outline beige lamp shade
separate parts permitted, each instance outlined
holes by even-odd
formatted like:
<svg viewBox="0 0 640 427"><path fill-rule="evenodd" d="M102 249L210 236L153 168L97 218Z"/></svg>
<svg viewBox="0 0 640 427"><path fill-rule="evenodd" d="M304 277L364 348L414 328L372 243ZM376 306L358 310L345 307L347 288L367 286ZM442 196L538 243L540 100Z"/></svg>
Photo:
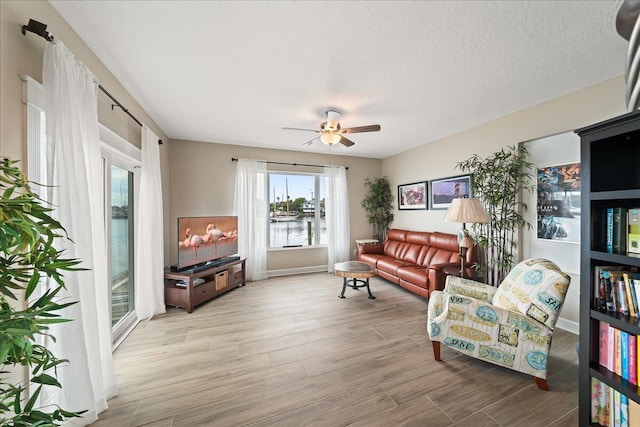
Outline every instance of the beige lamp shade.
<svg viewBox="0 0 640 427"><path fill-rule="evenodd" d="M467 223L488 223L491 219L482 206L477 198L457 198L452 200L449 208L443 220L450 222Z"/></svg>

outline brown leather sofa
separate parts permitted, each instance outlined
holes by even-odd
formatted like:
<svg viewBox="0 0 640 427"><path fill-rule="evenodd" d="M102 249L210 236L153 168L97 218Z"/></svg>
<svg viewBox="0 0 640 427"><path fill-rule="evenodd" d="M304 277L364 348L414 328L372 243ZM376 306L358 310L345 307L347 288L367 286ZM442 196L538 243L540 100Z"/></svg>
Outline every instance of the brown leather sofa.
<svg viewBox="0 0 640 427"><path fill-rule="evenodd" d="M446 275L442 269L449 267L460 267L459 249L456 235L437 232L424 232L395 229L390 229L384 243L362 245L358 249L358 259L374 267L377 275L421 296L428 298L432 291L444 289ZM470 266L478 261L477 251L475 247L468 250L464 266Z"/></svg>

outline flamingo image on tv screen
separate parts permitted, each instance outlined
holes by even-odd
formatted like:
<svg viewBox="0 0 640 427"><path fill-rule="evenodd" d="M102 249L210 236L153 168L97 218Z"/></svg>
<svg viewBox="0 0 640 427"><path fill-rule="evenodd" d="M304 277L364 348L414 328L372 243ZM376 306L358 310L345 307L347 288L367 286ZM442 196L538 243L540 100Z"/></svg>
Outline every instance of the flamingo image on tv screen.
<svg viewBox="0 0 640 427"><path fill-rule="evenodd" d="M238 220L237 216L215 216L211 217L178 217L178 257L177 268L181 269L237 254L238 250L237 237Z"/></svg>

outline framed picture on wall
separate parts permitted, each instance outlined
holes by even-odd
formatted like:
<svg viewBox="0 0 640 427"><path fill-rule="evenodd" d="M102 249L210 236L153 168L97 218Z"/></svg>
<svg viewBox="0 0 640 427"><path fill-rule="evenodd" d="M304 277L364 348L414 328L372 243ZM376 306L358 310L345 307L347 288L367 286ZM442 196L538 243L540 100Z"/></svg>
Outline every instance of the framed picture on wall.
<svg viewBox="0 0 640 427"><path fill-rule="evenodd" d="M451 203L454 198L468 198L472 197L471 180L473 175L469 174L444 178L430 181L431 189L430 208L434 209L447 210Z"/></svg>
<svg viewBox="0 0 640 427"><path fill-rule="evenodd" d="M398 185L398 202L399 210L423 210L428 208L427 203L428 192L427 181L417 182L408 184Z"/></svg>
<svg viewBox="0 0 640 427"><path fill-rule="evenodd" d="M537 238L541 239L576 243L580 243L580 218L581 196L580 162L557 165L537 167Z"/></svg>

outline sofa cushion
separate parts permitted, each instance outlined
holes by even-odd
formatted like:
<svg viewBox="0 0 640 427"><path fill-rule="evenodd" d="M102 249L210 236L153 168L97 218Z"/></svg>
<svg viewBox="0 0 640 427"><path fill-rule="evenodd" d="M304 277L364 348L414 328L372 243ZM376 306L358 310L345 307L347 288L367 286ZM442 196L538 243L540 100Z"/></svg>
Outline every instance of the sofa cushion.
<svg viewBox="0 0 640 427"><path fill-rule="evenodd" d="M397 274L399 278L406 281L426 289L428 289L428 271L426 268L418 266L402 266L397 269Z"/></svg>
<svg viewBox="0 0 640 427"><path fill-rule="evenodd" d="M414 264L406 262L390 257L384 257L379 259L376 265L376 269L390 273L397 276L397 272L398 268L405 266L414 266Z"/></svg>
<svg viewBox="0 0 640 427"><path fill-rule="evenodd" d="M379 259L383 258L387 258L387 256L383 254L367 253L360 253L359 256L358 260L368 264L375 268L377 268L377 263Z"/></svg>
<svg viewBox="0 0 640 427"><path fill-rule="evenodd" d="M419 265L424 258L427 251L428 247L422 245L405 243L402 247L397 258L401 260L412 264Z"/></svg>

